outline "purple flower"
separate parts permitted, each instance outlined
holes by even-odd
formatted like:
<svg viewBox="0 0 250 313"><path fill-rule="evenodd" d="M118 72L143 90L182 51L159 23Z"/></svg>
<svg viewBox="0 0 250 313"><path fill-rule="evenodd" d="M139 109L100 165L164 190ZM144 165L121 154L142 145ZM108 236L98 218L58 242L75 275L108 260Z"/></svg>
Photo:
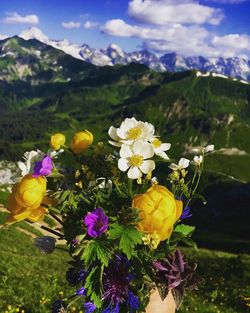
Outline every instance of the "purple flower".
<svg viewBox="0 0 250 313"><path fill-rule="evenodd" d="M88 302L84 303L84 312L87 313L91 313L95 311L96 307L92 302Z"/></svg>
<svg viewBox="0 0 250 313"><path fill-rule="evenodd" d="M139 306L139 301L138 297L134 295L130 290L128 293L128 296L127 305L130 310L130 313L134 312L132 311L134 310L138 310Z"/></svg>
<svg viewBox="0 0 250 313"><path fill-rule="evenodd" d="M153 265L156 271L156 281L161 288L162 293L163 297L167 296L169 288L171 289L175 300L177 309L179 309L183 299L185 289L197 289L197 284L203 280L195 272L196 268L196 264L192 267L188 265L183 254L177 249L174 254L167 257L167 258L159 260L154 262Z"/></svg>
<svg viewBox="0 0 250 313"><path fill-rule="evenodd" d="M131 313L135 310L137 310L139 306L139 301L137 297L130 291L130 283L134 276L130 272L130 263L125 256L116 256L116 260L110 260L108 267L104 269L102 280L103 282L103 287L104 291L103 295L103 299L108 301L109 305L102 313L119 313L119 305L126 304L129 309Z"/></svg>
<svg viewBox="0 0 250 313"><path fill-rule="evenodd" d="M79 288L78 290L76 290L75 294L81 296L85 296L87 291L84 287Z"/></svg>
<svg viewBox="0 0 250 313"><path fill-rule="evenodd" d="M98 208L93 211L85 216L84 221L84 222L87 227L88 235L92 237L98 237L108 229L108 218L105 214L101 208Z"/></svg>
<svg viewBox="0 0 250 313"><path fill-rule="evenodd" d="M190 213L190 207L187 206L183 211L181 216L180 217L181 220L186 219L192 217L192 213Z"/></svg>
<svg viewBox="0 0 250 313"><path fill-rule="evenodd" d="M85 281L87 274L83 269L81 269L69 268L67 272L66 273L66 278L70 285L74 286L81 282L85 282Z"/></svg>
<svg viewBox="0 0 250 313"><path fill-rule="evenodd" d="M46 176L50 175L52 171L53 166L52 164L52 160L50 156L46 156L46 154L43 159L43 160L36 162L35 163L33 171L33 177Z"/></svg>

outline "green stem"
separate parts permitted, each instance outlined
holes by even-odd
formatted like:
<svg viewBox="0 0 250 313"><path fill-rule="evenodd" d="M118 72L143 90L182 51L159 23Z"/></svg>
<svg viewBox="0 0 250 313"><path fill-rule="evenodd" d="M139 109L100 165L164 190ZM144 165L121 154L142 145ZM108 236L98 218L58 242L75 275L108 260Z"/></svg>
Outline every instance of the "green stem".
<svg viewBox="0 0 250 313"><path fill-rule="evenodd" d="M133 187L133 180L132 179L128 179L128 190L130 195L132 195Z"/></svg>
<svg viewBox="0 0 250 313"><path fill-rule="evenodd" d="M58 232L47 227L43 225L40 225L41 228L57 236L61 239L64 239L64 235Z"/></svg>
<svg viewBox="0 0 250 313"><path fill-rule="evenodd" d="M56 216L53 212L49 212L50 215L59 223L63 226L63 223L61 219Z"/></svg>

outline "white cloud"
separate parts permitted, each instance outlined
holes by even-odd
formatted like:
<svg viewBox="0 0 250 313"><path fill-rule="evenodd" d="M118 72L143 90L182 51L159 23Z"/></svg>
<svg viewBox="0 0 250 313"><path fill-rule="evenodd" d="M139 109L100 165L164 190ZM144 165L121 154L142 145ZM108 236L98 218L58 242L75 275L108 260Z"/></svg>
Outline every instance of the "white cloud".
<svg viewBox="0 0 250 313"><path fill-rule="evenodd" d="M69 21L71 22L62 22L62 24L61 24L64 28L68 29L79 28L81 27L81 23L79 22Z"/></svg>
<svg viewBox="0 0 250 313"><path fill-rule="evenodd" d="M224 36L218 37L220 36L215 36L212 41L212 43L214 46L218 46L222 48L232 49L237 50L246 50L250 51L250 36L248 35L233 34L229 34Z"/></svg>
<svg viewBox="0 0 250 313"><path fill-rule="evenodd" d="M31 24L35 25L39 23L39 19L37 15L34 14L28 15L23 16L19 14L16 12L8 12L6 13L7 17L2 20L3 23L8 24Z"/></svg>
<svg viewBox="0 0 250 313"><path fill-rule="evenodd" d="M139 21L144 23L148 23L158 25L165 25L170 23L193 24L201 24L208 23L214 25L218 25L224 17L222 11L211 7L199 4L197 1L189 0L132 0L129 2L128 11L129 15Z"/></svg>
<svg viewBox="0 0 250 313"><path fill-rule="evenodd" d="M83 25L84 28L87 29L91 29L96 28L99 24L100 23L94 22L87 20Z"/></svg>
<svg viewBox="0 0 250 313"><path fill-rule="evenodd" d="M220 4L237 4L245 2L247 2L250 0L205 0L208 2L214 2Z"/></svg>
<svg viewBox="0 0 250 313"><path fill-rule="evenodd" d="M0 34L0 40L4 40L4 39L8 38L8 36L3 34Z"/></svg>
<svg viewBox="0 0 250 313"><path fill-rule="evenodd" d="M133 25L128 24L120 19L116 19L105 22L107 23L102 27L102 31L110 35L124 37L135 37L143 40L143 47L162 53L171 52L176 52L182 55L195 56L200 55L210 57L224 56L225 57L236 56L250 50L250 35L231 34L224 36L217 36L207 30L203 27L198 25L188 25L175 24L166 26L164 25L152 27Z"/></svg>

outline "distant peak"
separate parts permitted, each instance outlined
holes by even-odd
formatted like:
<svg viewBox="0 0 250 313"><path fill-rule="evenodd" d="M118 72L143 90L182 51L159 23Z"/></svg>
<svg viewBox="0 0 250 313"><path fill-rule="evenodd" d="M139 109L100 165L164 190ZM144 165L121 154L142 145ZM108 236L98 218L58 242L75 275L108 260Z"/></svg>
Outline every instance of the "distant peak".
<svg viewBox="0 0 250 313"><path fill-rule="evenodd" d="M50 40L49 39L39 28L35 27L31 27L28 29L23 31L19 36L20 37L26 40L32 39L36 39L42 42L46 43Z"/></svg>

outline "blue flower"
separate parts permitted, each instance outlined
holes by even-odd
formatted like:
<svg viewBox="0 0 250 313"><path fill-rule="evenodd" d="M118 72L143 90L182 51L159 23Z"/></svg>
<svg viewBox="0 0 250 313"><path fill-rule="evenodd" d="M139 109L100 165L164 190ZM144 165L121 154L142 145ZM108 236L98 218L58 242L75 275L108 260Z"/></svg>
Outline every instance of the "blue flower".
<svg viewBox="0 0 250 313"><path fill-rule="evenodd" d="M113 307L111 302L102 313L119 313L119 305L117 302L115 306L114 305Z"/></svg>
<svg viewBox="0 0 250 313"><path fill-rule="evenodd" d="M132 311L134 310L138 310L139 306L139 301L138 297L134 295L130 290L128 293L128 296L127 305L130 310L130 313L134 312Z"/></svg>
<svg viewBox="0 0 250 313"><path fill-rule="evenodd" d="M84 312L87 313L91 313L95 311L96 307L92 302L88 302L84 303Z"/></svg>
<svg viewBox="0 0 250 313"><path fill-rule="evenodd" d="M190 212L190 207L187 206L183 211L181 216L180 217L181 220L186 219L192 217L192 214Z"/></svg>
<svg viewBox="0 0 250 313"><path fill-rule="evenodd" d="M70 285L74 286L81 282L81 281L85 281L87 273L82 269L69 268L66 274L66 278Z"/></svg>
<svg viewBox="0 0 250 313"><path fill-rule="evenodd" d="M79 288L76 292L75 291L76 295L85 296L86 295L86 291L88 291L83 287Z"/></svg>

